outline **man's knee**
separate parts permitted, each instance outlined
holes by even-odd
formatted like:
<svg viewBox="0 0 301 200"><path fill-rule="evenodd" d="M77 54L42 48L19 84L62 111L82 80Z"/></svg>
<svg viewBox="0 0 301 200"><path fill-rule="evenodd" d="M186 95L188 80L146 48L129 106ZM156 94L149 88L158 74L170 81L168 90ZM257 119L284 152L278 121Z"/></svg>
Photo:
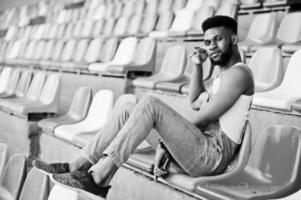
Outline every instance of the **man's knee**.
<svg viewBox="0 0 301 200"><path fill-rule="evenodd" d="M127 102L123 104L120 109L125 112L130 113L132 112L136 104L132 102Z"/></svg>
<svg viewBox="0 0 301 200"><path fill-rule="evenodd" d="M161 102L161 100L155 97L150 95L147 95L141 99L141 104L148 105L152 105L157 104Z"/></svg>

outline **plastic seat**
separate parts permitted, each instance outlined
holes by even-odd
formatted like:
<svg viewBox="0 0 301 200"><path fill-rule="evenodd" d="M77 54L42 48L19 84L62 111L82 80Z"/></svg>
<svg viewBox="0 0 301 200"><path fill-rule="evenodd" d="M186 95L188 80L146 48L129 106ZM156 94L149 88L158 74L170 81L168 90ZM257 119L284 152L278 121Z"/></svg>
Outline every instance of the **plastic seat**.
<svg viewBox="0 0 301 200"><path fill-rule="evenodd" d="M55 42L54 40L50 40L46 42L45 49L44 48L43 52L41 56L41 60L43 61L44 60L49 60L53 52L54 46L55 46ZM41 61L40 63L42 63Z"/></svg>
<svg viewBox="0 0 301 200"><path fill-rule="evenodd" d="M249 123L247 123L241 146L238 152L233 160L229 165L227 169L224 173L217 175L197 177L195 178L183 173L181 173L172 165L167 176L163 178L159 178L159 181L171 186L171 187L183 190L184 191L194 192L199 184L209 181L215 180L230 176L237 173L242 170L247 164L251 149L251 127ZM155 150L149 150L151 151L146 151L133 154L129 159L127 163L132 167L140 169L149 173L152 173L155 155Z"/></svg>
<svg viewBox="0 0 301 200"><path fill-rule="evenodd" d="M93 99L86 118L84 120L74 124L66 125L61 125L55 128L54 132L56 136L65 139L69 141L73 141L74 140L74 136L85 133L94 132L100 130L104 125L108 119L110 113L113 107L113 92L110 90L99 90L95 95Z"/></svg>
<svg viewBox="0 0 301 200"><path fill-rule="evenodd" d="M8 53L7 58L8 59L14 59L18 58L22 48L22 44L23 46L24 44L25 43L20 40L16 40Z"/></svg>
<svg viewBox="0 0 301 200"><path fill-rule="evenodd" d="M92 36L92 32L94 27L93 28L94 24L94 21L88 20L90 21L84 21L81 32L80 31L79 37L90 37Z"/></svg>
<svg viewBox="0 0 301 200"><path fill-rule="evenodd" d="M113 18L109 18L111 19L106 20L105 25L103 29L102 34L104 36L111 36L116 22L117 21Z"/></svg>
<svg viewBox="0 0 301 200"><path fill-rule="evenodd" d="M117 37L121 37L126 35L126 31L129 25L129 23L130 17L125 16L121 16L123 17L120 17L117 21L112 33L113 36Z"/></svg>
<svg viewBox="0 0 301 200"><path fill-rule="evenodd" d="M104 32L105 24L106 20L105 22L105 19L101 19L99 20L95 22L94 21L93 29L91 35L92 33L92 37L98 37L102 35L102 32Z"/></svg>
<svg viewBox="0 0 301 200"><path fill-rule="evenodd" d="M208 18L214 16L214 13L215 11L213 7L206 6L202 6L197 12L193 20L192 27L187 31L186 35L189 36L193 36L198 37L203 36L204 32L203 34L202 23ZM185 34L184 32L183 34Z"/></svg>
<svg viewBox="0 0 301 200"><path fill-rule="evenodd" d="M263 45L267 45L273 42L276 36L277 23L276 18L276 14L274 13L269 13L265 14L257 15L253 20L250 26L247 36L247 38L238 44L240 48L247 52L250 52L255 46Z"/></svg>
<svg viewBox="0 0 301 200"><path fill-rule="evenodd" d="M242 0L241 3L240 8L243 9L251 9L260 8L262 4L262 1L260 0Z"/></svg>
<svg viewBox="0 0 301 200"><path fill-rule="evenodd" d="M155 30L149 33L149 37L159 38L168 36L167 35L167 32L171 25L174 19L174 13L172 12L167 12L160 15L159 16L158 21L156 25Z"/></svg>
<svg viewBox="0 0 301 200"><path fill-rule="evenodd" d="M99 5L96 9L93 16L93 20L96 20L94 21L101 19L103 19L105 16L106 6L104 5Z"/></svg>
<svg viewBox="0 0 301 200"><path fill-rule="evenodd" d="M0 75L0 94L3 93L5 93L6 89L7 90L9 82L10 82L10 78L13 71L11 67L5 67L2 71Z"/></svg>
<svg viewBox="0 0 301 200"><path fill-rule="evenodd" d="M99 61L99 56L102 48L104 44L104 40L100 38L94 38L90 43L88 47L85 55L83 59L85 63L91 63Z"/></svg>
<svg viewBox="0 0 301 200"><path fill-rule="evenodd" d="M272 126L265 129L257 137L254 147L251 152L249 160L245 168L238 173L216 180L204 182L197 187L197 193L205 197L212 199L267 199L271 198L282 197L294 192L300 188L300 170L301 142L301 137L300 130L294 127L287 127L278 125L280 126Z"/></svg>
<svg viewBox="0 0 301 200"><path fill-rule="evenodd" d="M65 199L72 200L79 200L77 192L72 190L67 189L58 185L54 185L49 195L48 200L67 200Z"/></svg>
<svg viewBox="0 0 301 200"><path fill-rule="evenodd" d="M4 97L5 99L5 97L13 95L17 87L18 82L21 74L21 70L17 69L16 69L11 73L11 77L9 78L9 82L6 89L3 93L0 93L0 98Z"/></svg>
<svg viewBox="0 0 301 200"><path fill-rule="evenodd" d="M31 83L27 93L26 92L26 96L19 98L8 99L2 100L0 101L0 105L3 110L10 112L12 112L17 104L23 105L21 104L27 104L37 100L39 97L41 93L46 78L46 74L43 72L38 72L36 75L35 74Z"/></svg>
<svg viewBox="0 0 301 200"><path fill-rule="evenodd" d="M77 42L76 40L72 39L68 41L64 47L64 49L62 51L61 58L60 56L60 61L65 61L63 62L71 61L73 54L74 53Z"/></svg>
<svg viewBox="0 0 301 200"><path fill-rule="evenodd" d="M189 30L190 29L192 24L195 11L191 9L183 9L176 12L175 18L170 28L166 34L168 34L165 36L174 37L183 37L185 36L185 32Z"/></svg>
<svg viewBox="0 0 301 200"><path fill-rule="evenodd" d="M137 46L137 47L134 54L132 62L126 65L118 65L110 66L108 69L109 72L117 73L119 74L123 74L127 73L131 71L138 72L153 72L155 67L156 51L156 42L154 39L146 37L141 40Z"/></svg>
<svg viewBox="0 0 301 200"><path fill-rule="evenodd" d="M137 3L137 1L127 1L124 6L122 10L122 14L120 15L124 16L128 16L127 17L134 15L135 9L135 7Z"/></svg>
<svg viewBox="0 0 301 200"><path fill-rule="evenodd" d="M184 70L186 65L187 56L186 54L186 50L184 46L173 46L169 48L168 48L165 54L162 62L161 67L159 72L149 77L142 78L138 78L133 81L133 85L137 87L141 87L146 88L153 89L155 88L155 84L160 83L158 82L170 81L174 80L183 75Z"/></svg>
<svg viewBox="0 0 301 200"><path fill-rule="evenodd" d="M7 162L8 152L8 148L7 144L3 143L0 143L0 181L2 177L4 172L5 167Z"/></svg>
<svg viewBox="0 0 301 200"><path fill-rule="evenodd" d="M84 22L82 21L77 21L76 23L75 21L74 27L72 31L72 34L70 34L74 37L72 38L76 38L80 37L80 34L83 29L83 26Z"/></svg>
<svg viewBox="0 0 301 200"><path fill-rule="evenodd" d="M126 65L132 62L133 61L133 57L138 41L138 39L134 37L129 37L122 40L112 61L111 61L104 63L94 63L89 65L89 69L90 71L99 72L104 72L109 70L110 66L119 65Z"/></svg>
<svg viewBox="0 0 301 200"><path fill-rule="evenodd" d="M41 59L42 53L45 51L46 47L46 41L40 40L42 41L40 41L37 43L34 55L32 57L33 60L37 60Z"/></svg>
<svg viewBox="0 0 301 200"><path fill-rule="evenodd" d="M157 16L156 14L154 15L148 15L144 17L140 27L139 31L136 35L138 36L136 37L144 37L148 35L155 27L157 20Z"/></svg>
<svg viewBox="0 0 301 200"><path fill-rule="evenodd" d="M299 50L294 53L290 59L282 83L278 87L268 91L260 93L255 93L253 100L253 105L275 109L279 110L283 110L290 111L292 108L292 103L296 100L301 98L301 88L299 87L300 83L300 79L298 75L301 73L300 69L301 57L301 50Z"/></svg>
<svg viewBox="0 0 301 200"><path fill-rule="evenodd" d="M74 137L74 141L75 143L80 145L81 146L85 146L90 142L92 141L95 136L98 132L99 131L94 131L96 132L84 133L79 134L75 136ZM129 102L137 104L137 97L133 94L121 94L123 95L119 96L114 105L114 109L117 110L122 107L125 103Z"/></svg>
<svg viewBox="0 0 301 200"><path fill-rule="evenodd" d="M159 14L164 13L170 11L173 4L173 0L161 0L159 3L157 10L157 11Z"/></svg>
<svg viewBox="0 0 301 200"><path fill-rule="evenodd" d="M172 11L176 11L182 9L186 6L187 0L174 0L173 6L172 7Z"/></svg>
<svg viewBox="0 0 301 200"><path fill-rule="evenodd" d="M145 12L145 8L146 4L144 0L140 1L136 1L136 4L134 9L134 13L137 14L143 14Z"/></svg>
<svg viewBox="0 0 301 200"><path fill-rule="evenodd" d="M136 36L138 33L141 26L142 21L143 19L143 15L141 14L136 14L132 16L129 22L128 27L125 34L127 36Z"/></svg>
<svg viewBox="0 0 301 200"><path fill-rule="evenodd" d="M32 168L29 172L24 183L24 185L22 188L22 189L19 200L47 200L48 195L49 181L48 176L42 172L35 168Z"/></svg>
<svg viewBox="0 0 301 200"><path fill-rule="evenodd" d="M238 9L238 4L233 2L223 2L217 10L215 14L216 15L221 15L228 16L234 19L237 19Z"/></svg>
<svg viewBox="0 0 301 200"><path fill-rule="evenodd" d="M147 1L147 4L145 9L145 13L149 15L149 14L152 15L157 13L158 3L159 5L158 0L154 0L152 1Z"/></svg>
<svg viewBox="0 0 301 200"><path fill-rule="evenodd" d="M298 23L301 17L301 13L299 12L295 12L297 13L287 13L281 22L277 33L277 39L281 41L282 45L281 48L284 52L288 53L292 53L301 48L301 25Z"/></svg>
<svg viewBox="0 0 301 200"><path fill-rule="evenodd" d="M114 57L116 53L117 48L119 48L118 45L118 39L116 38L112 38L105 40L105 41L104 45L99 55L99 61L105 63L111 61Z"/></svg>
<svg viewBox="0 0 301 200"><path fill-rule="evenodd" d="M63 125L76 123L83 120L87 115L90 105L92 98L92 89L87 87L80 87L75 93L72 99L69 109L67 113L59 117L55 118L50 118L41 120L38 122L38 126L42 128L45 132L52 133L53 133L55 128L60 125Z"/></svg>
<svg viewBox="0 0 301 200"><path fill-rule="evenodd" d="M261 92L265 91L270 90L278 86L282 82L284 75L285 71L283 61L282 54L281 50L275 47L269 47L261 49L260 49L255 52L249 62L249 67L252 69L254 78L255 88L255 92Z"/></svg>
<svg viewBox="0 0 301 200"><path fill-rule="evenodd" d="M63 37L67 39L72 38L72 34L75 27L75 23L73 22L72 22L68 24L67 23Z"/></svg>
<svg viewBox="0 0 301 200"><path fill-rule="evenodd" d="M6 166L1 182L1 187L2 187L8 191L12 196L14 200L18 200L21 192L22 187L26 177L27 165L26 157L24 155L16 154L12 156L11 156Z"/></svg>
<svg viewBox="0 0 301 200"><path fill-rule="evenodd" d="M61 40L59 40L55 45L53 52L53 53L50 59L53 61L58 61L61 55L62 55L62 51L64 47L65 43L65 41Z"/></svg>
<svg viewBox="0 0 301 200"><path fill-rule="evenodd" d="M16 113L26 114L31 113L56 113L58 110L59 99L60 79L60 75L56 73L48 75L40 95L38 99L35 101L27 103L17 104L12 108L12 111Z"/></svg>
<svg viewBox="0 0 301 200"><path fill-rule="evenodd" d="M188 9L195 10L195 11L202 7L206 1L204 0L188 0L186 5L185 8L186 9Z"/></svg>

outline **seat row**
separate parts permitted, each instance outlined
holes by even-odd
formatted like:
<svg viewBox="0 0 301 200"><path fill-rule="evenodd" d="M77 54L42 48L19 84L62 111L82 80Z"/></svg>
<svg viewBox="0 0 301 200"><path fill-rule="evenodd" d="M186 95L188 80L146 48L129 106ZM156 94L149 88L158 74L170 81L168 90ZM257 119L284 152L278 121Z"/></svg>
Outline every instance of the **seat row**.
<svg viewBox="0 0 301 200"><path fill-rule="evenodd" d="M238 44L240 48L244 49L247 52L253 52L260 48L268 46L276 46L280 47L286 53L290 54L298 50L301 46L301 26L299 22L301 18L301 12L296 12L294 13L289 13L284 16L279 25L278 18L276 13L269 13L257 15L253 20L250 26L246 39L242 41Z"/></svg>
<svg viewBox="0 0 301 200"><path fill-rule="evenodd" d="M16 65L35 65L46 66L46 68L68 69L69 70L84 69L99 73L107 73L126 74L131 71L150 73L154 72L157 44L156 40L149 38L144 38L139 40L135 37L128 37L119 42L117 38L112 38L105 40L99 38L91 40L87 39L62 41L64 40L56 41L52 40L46 41L30 41L26 44L21 41L16 41L8 51L7 58L5 62Z"/></svg>
<svg viewBox="0 0 301 200"><path fill-rule="evenodd" d="M4 67L0 75L0 110L13 114L27 117L29 113L55 113L58 111L59 101L60 79L60 75L56 73L50 74L48 75L44 72L38 72L34 73L29 70L14 69L10 67Z"/></svg>

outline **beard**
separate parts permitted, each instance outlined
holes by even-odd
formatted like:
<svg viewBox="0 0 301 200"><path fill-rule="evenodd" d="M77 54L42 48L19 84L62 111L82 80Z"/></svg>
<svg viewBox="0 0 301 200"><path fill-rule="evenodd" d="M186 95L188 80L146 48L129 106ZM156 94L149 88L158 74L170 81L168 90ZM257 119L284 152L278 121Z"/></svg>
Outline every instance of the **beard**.
<svg viewBox="0 0 301 200"><path fill-rule="evenodd" d="M215 60L212 58L210 58L212 64L214 65L218 65L222 66L227 64L231 57L233 53L233 51L230 45L226 50L222 52L220 56L216 59Z"/></svg>

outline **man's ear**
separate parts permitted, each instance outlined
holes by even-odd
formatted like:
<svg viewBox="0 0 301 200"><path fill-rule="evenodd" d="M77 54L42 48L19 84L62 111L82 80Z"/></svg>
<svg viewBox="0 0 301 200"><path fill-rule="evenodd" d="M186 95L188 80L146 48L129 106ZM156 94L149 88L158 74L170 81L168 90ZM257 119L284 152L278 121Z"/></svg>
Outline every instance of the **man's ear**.
<svg viewBox="0 0 301 200"><path fill-rule="evenodd" d="M236 35L231 35L232 44L237 45L238 43L238 36Z"/></svg>

